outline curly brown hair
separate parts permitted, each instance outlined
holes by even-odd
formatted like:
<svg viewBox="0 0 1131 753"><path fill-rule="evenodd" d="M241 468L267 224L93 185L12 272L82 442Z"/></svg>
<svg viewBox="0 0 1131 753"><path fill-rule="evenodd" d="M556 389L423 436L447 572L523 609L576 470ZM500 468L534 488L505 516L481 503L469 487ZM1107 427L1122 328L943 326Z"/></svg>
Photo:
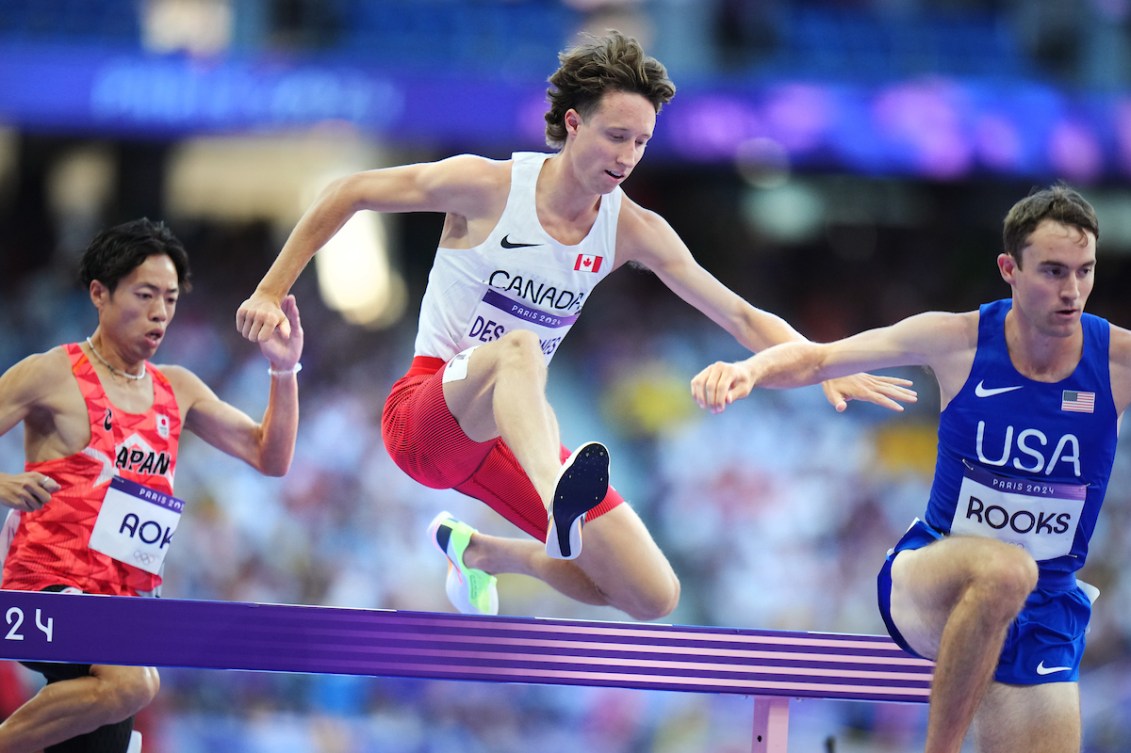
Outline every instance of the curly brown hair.
<svg viewBox="0 0 1131 753"><path fill-rule="evenodd" d="M675 87L662 63L646 54L637 40L612 29L605 36L598 38L586 34L587 41L559 53L560 67L547 79L552 87L546 91L551 106L546 115L546 144L559 150L566 142L564 118L567 111L574 108L584 119L594 111L605 93L615 91L640 94L652 104L657 113L675 95Z"/></svg>
<svg viewBox="0 0 1131 753"><path fill-rule="evenodd" d="M1098 242L1099 238L1098 218L1092 205L1079 193L1064 183L1058 183L1050 187L1035 191L1015 204L1008 212L1003 225L1003 250L1015 259L1020 268L1022 249L1027 245L1029 237L1041 222L1048 219L1084 232L1091 232Z"/></svg>

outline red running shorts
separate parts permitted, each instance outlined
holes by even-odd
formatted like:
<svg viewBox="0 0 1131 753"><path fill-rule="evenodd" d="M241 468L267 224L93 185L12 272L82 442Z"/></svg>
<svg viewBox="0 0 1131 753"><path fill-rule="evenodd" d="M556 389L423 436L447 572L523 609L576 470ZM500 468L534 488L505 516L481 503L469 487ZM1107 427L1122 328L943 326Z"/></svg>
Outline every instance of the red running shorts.
<svg viewBox="0 0 1131 753"><path fill-rule="evenodd" d="M413 479L430 488L453 489L483 502L512 523L535 538L545 541L548 528L547 513L538 494L508 446L499 438L479 443L466 436L449 410L443 395L443 375L447 366L441 359L417 356L407 374L394 384L385 403L382 418L382 434L386 448L394 462ZM588 513L586 519L591 521L625 501L612 485L602 502ZM563 446L560 453L563 463L572 452Z"/></svg>

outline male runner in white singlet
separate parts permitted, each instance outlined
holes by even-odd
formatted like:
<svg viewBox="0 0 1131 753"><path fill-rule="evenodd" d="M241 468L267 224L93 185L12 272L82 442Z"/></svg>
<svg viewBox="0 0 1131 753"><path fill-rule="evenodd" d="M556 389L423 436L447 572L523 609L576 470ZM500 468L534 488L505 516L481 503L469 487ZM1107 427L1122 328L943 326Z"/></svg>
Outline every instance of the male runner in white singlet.
<svg viewBox="0 0 1131 753"><path fill-rule="evenodd" d="M461 612L496 613L495 573L510 572L534 576L581 602L613 606L638 619L656 619L671 612L679 600L678 578L635 512L608 483L608 451L592 442L571 453L561 445L557 422L545 395L548 364L597 282L631 260L649 268L674 292L755 351L780 342L804 339L783 320L749 305L702 268L665 220L624 196L621 186L643 155L661 108L675 93L664 67L631 39L613 32L564 52L550 82L546 134L555 154L518 154L502 162L466 154L438 161L362 172L332 183L301 219L263 280L237 313L237 326L245 337L261 341L286 322L277 305L314 254L359 210L445 213L445 223L422 307L414 361L405 376L393 386L382 415L385 444L398 466L424 485L458 490L483 501L527 533L547 543L482 535L444 513L432 522L430 537L449 559L448 594ZM829 400L841 410L848 399L866 399L892 408L913 397L905 381L857 375L825 385ZM587 521L582 552L581 522Z"/></svg>

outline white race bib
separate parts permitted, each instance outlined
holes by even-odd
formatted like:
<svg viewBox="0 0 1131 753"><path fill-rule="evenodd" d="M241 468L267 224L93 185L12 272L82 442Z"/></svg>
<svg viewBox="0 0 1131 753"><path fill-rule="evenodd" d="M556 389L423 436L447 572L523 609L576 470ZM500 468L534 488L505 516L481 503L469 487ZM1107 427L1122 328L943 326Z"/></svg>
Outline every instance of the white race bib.
<svg viewBox="0 0 1131 753"><path fill-rule="evenodd" d="M966 465L951 529L951 533L983 536L1022 546L1037 561L1049 560L1070 554L1086 497L1086 485L1044 481L1038 478L1010 478L998 476L980 467Z"/></svg>
<svg viewBox="0 0 1131 753"><path fill-rule="evenodd" d="M578 317L577 313L559 314L514 300L494 289L489 289L477 306L474 317L466 336L470 340L479 343L491 342L500 338L508 331L516 329L531 330L538 335L542 352L549 360Z"/></svg>
<svg viewBox="0 0 1131 753"><path fill-rule="evenodd" d="M89 541L90 548L120 561L154 574L160 573L168 548L184 507L182 500L116 476L111 481Z"/></svg>

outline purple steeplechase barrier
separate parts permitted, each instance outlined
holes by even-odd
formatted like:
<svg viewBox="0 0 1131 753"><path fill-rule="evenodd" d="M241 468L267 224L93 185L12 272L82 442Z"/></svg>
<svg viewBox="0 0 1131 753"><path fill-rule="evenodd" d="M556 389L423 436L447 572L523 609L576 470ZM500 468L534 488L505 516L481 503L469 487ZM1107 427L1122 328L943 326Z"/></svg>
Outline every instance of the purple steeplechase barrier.
<svg viewBox="0 0 1131 753"><path fill-rule="evenodd" d="M0 659L503 682L599 686L755 696L754 752L785 753L789 699L804 698L920 703L928 701L932 663L907 655L888 638L879 636L531 618L470 616L454 614L309 606L0 591Z"/></svg>

